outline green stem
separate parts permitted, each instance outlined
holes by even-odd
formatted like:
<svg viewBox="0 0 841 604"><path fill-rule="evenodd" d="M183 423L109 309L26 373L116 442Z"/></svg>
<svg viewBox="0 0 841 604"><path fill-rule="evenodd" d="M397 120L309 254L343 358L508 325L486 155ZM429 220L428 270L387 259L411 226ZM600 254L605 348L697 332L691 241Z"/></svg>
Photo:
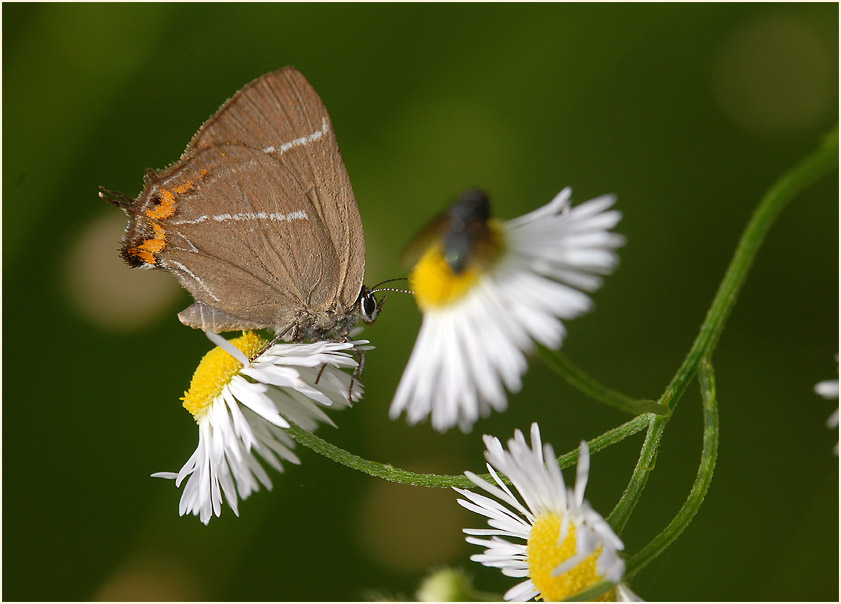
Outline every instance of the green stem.
<svg viewBox="0 0 841 604"><path fill-rule="evenodd" d="M654 469L660 441L668 420L669 416L652 416L650 416L649 428L636 465L630 481L623 494L606 520L617 534L621 534L647 483L648 477Z"/></svg>
<svg viewBox="0 0 841 604"><path fill-rule="evenodd" d="M444 475L416 473L400 469L388 464L368 460L353 454L326 441L290 422L291 427L285 431L298 443L332 460L345 466L388 481L416 486L435 487L453 487L469 488L474 485L463 475Z"/></svg>
<svg viewBox="0 0 841 604"><path fill-rule="evenodd" d="M763 239L784 206L794 195L838 165L838 133L835 129L817 150L802 160L782 176L763 197L745 228L730 263L696 339L686 358L658 402L673 410L686 388L689 381L694 377L703 358L711 358L718 340ZM607 520L618 533L622 531L639 499L654 465L660 440L670 415L653 417L637 464L628 486Z"/></svg>
<svg viewBox="0 0 841 604"><path fill-rule="evenodd" d="M617 427L606 432L599 436L587 441L589 452L594 453L603 450L616 443L643 430L647 426L651 420L652 414L640 415ZM558 466L563 469L571 466L577 462L579 454L579 449L577 448L558 457Z"/></svg>
<svg viewBox="0 0 841 604"><path fill-rule="evenodd" d="M699 332L685 360L660 399L662 403L671 409L681 396L695 373L701 358L711 357L726 322L735 304L737 296L747 277L750 268L766 234L785 205L799 192L838 166L838 132L836 128L823 142L819 148L786 172L767 192L755 210L739 241L735 252Z"/></svg>
<svg viewBox="0 0 841 604"><path fill-rule="evenodd" d="M696 514L709 488L716 462L719 437L719 424L718 407L714 371L711 362L706 357L700 364L698 372L703 404L704 429L702 454L695 481L685 502L675 517L664 530L627 562L625 577L630 577L641 569L675 541Z"/></svg>
<svg viewBox="0 0 841 604"><path fill-rule="evenodd" d="M672 544L688 525L697 512L708 490L716 463L719 434L719 426L717 400L714 371L710 359L703 359L699 368L699 379L703 404L704 425L703 448L695 482L683 506L667 527L639 552L628 560L623 578L627 580ZM593 601L617 585L607 581L602 581L572 596L566 601ZM646 442L651 440L655 422L662 418L654 418ZM616 508L611 516L617 513Z"/></svg>
<svg viewBox="0 0 841 604"><path fill-rule="evenodd" d="M364 459L334 445L292 423L287 433L300 444L342 465L388 481L417 486L444 488L452 487L469 488L475 486L463 475L444 475L416 473L400 469L390 465ZM644 429L649 423L650 415L642 415L635 418L588 441L589 451L594 452L602 450ZM559 456L558 462L562 469L574 464L578 458L578 449ZM493 481L488 473L479 476L488 481Z"/></svg>
<svg viewBox="0 0 841 604"><path fill-rule="evenodd" d="M634 399L612 389L598 382L575 365L560 351L554 351L542 346L538 346L538 352L543 361L570 384L595 400L625 412L635 415L646 413L667 414L669 410L655 401L643 399Z"/></svg>

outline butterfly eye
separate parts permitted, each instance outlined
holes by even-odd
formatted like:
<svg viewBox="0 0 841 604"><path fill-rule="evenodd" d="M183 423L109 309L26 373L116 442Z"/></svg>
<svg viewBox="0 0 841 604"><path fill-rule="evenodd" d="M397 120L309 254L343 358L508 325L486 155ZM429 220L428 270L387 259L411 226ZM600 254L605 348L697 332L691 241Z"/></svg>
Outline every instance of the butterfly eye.
<svg viewBox="0 0 841 604"><path fill-rule="evenodd" d="M363 321L367 323L373 323L376 319L379 313L380 307L373 292L369 290L363 293L360 302L362 317Z"/></svg>

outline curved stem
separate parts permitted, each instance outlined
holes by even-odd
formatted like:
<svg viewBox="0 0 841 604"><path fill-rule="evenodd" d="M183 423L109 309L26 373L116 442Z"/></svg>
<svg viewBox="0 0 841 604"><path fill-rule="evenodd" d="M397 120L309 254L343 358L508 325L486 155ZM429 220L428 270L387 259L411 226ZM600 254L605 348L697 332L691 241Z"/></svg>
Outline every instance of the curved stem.
<svg viewBox="0 0 841 604"><path fill-rule="evenodd" d="M823 142L821 146L786 172L768 191L757 206L738 243L736 250L697 336L685 360L672 380L659 401L671 409L685 390L689 381L693 377L702 358L711 357L726 322L736 302L737 296L747 277L750 268L766 234L785 205L799 192L838 166L838 132L837 127Z"/></svg>
<svg viewBox="0 0 841 604"><path fill-rule="evenodd" d="M716 463L719 436L719 422L714 371L711 362L706 357L701 363L699 369L699 379L703 404L704 430L702 454L695 481L686 501L670 524L640 551L627 561L624 579L631 577L673 543L688 525L698 510L708 490ZM617 585L607 581L602 581L571 597L567 601L593 601ZM655 418L646 441L652 440L656 420L661 418ZM611 515L624 516L615 509Z"/></svg>
<svg viewBox="0 0 841 604"><path fill-rule="evenodd" d="M686 358L661 397L659 402L672 411L687 387L689 381L694 377L703 358L711 358L712 354L762 241L776 218L787 202L798 192L838 165L838 133L836 129L818 149L797 164L783 175L763 197L745 228L739 241L735 252L694 343ZM607 520L618 533L622 531L639 499L654 466L661 437L670 416L666 415L653 418L633 474L625 491Z"/></svg>
<svg viewBox="0 0 841 604"><path fill-rule="evenodd" d="M647 483L648 478L654 468L661 438L670 416L650 416L650 418L649 428L633 473L628 485L613 510L606 519L617 534L621 534Z"/></svg>
<svg viewBox="0 0 841 604"><path fill-rule="evenodd" d="M714 371L709 359L705 357L700 364L698 372L703 404L704 430L702 454L695 481L685 502L675 517L664 530L628 561L625 576L630 577L641 569L674 542L695 516L709 488L716 462L719 437L719 424L718 407Z"/></svg>
<svg viewBox="0 0 841 604"><path fill-rule="evenodd" d="M625 412L637 415L644 413L668 414L669 410L655 401L643 399L633 399L598 382L575 365L560 351L554 351L539 345L538 352L543 361L570 384L595 400Z"/></svg>
<svg viewBox="0 0 841 604"><path fill-rule="evenodd" d="M316 436L312 433L290 422L291 427L285 431L300 444L332 460L345 466L388 481L416 486L437 487L445 488L454 486L462 488L469 488L474 485L463 475L444 475L416 473L397 468L389 464L371 461L351 453Z"/></svg>
<svg viewBox="0 0 841 604"><path fill-rule="evenodd" d="M617 427L606 432L599 436L587 441L589 452L594 453L600 451L629 437L643 430L650 422L653 414L640 415ZM577 448L558 457L558 466L563 469L572 466L577 462L579 454L579 449Z"/></svg>
<svg viewBox="0 0 841 604"><path fill-rule="evenodd" d="M444 488L452 487L469 488L475 486L463 475L444 475L416 473L397 468L391 465L364 459L326 441L290 422L291 427L285 431L298 443L342 465L388 481L417 486ZM642 415L635 418L588 441L589 451L594 452L602 450L644 429L650 423L649 415ZM578 449L559 456L558 461L561 468L566 468L576 463L578 456ZM493 481L488 473L479 476L488 481Z"/></svg>

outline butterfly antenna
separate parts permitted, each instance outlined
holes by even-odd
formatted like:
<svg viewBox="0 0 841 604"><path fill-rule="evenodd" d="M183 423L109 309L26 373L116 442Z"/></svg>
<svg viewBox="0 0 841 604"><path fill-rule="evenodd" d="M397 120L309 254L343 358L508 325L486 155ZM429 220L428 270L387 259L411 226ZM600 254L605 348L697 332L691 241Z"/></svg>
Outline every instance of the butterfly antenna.
<svg viewBox="0 0 841 604"><path fill-rule="evenodd" d="M99 197L121 209L125 209L133 204L134 200L119 192L108 189L104 187L100 186Z"/></svg>
<svg viewBox="0 0 841 604"><path fill-rule="evenodd" d="M393 292L402 293L414 294L414 291L406 289L386 288L379 287L387 283L404 280L409 280L405 277L401 277L399 278L394 278L383 281L375 285L371 288L371 292L389 291Z"/></svg>

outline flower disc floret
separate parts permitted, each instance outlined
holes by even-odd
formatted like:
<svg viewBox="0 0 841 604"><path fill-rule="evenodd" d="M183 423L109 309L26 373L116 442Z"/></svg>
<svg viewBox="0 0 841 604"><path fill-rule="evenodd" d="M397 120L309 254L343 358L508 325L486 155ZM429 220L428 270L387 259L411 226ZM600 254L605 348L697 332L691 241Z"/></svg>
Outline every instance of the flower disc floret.
<svg viewBox="0 0 841 604"><path fill-rule="evenodd" d="M262 464L266 463L279 472L283 471L282 461L298 464L300 460L292 451L295 443L284 430L293 422L305 430L314 430L320 422L334 423L321 408L342 409L362 396L362 385L343 369L355 369L358 363L347 351L369 349L367 341L330 342L324 341L307 344L276 344L263 351L268 341L250 332L229 341L216 334L206 334L219 346L203 358L183 399L198 424L199 438L197 449L178 473L160 472L152 476L174 479L177 487L186 482L179 506L179 514L195 513L206 525L213 515L220 516L223 497L238 516L238 502L263 487L271 490L272 482Z"/></svg>
<svg viewBox="0 0 841 604"><path fill-rule="evenodd" d="M184 407L198 420L198 416L205 411L222 390L243 368L243 363L221 347L217 346L206 354L200 362L193 376L189 389L182 398ZM243 336L227 341L245 354L249 358L254 356L269 344L268 340L253 332L243 332Z"/></svg>
<svg viewBox="0 0 841 604"><path fill-rule="evenodd" d="M589 471L589 453L586 443L581 443L574 489L566 487L551 445L542 445L538 425L532 423L530 447L519 429L508 443L507 451L496 437L485 436L487 467L493 480L493 484L468 471L464 474L490 497L465 489L454 489L465 498L458 501L462 506L487 518L489 529L465 529L468 543L485 547L485 553L472 555L471 559L486 566L499 568L506 576L526 579L504 594L507 601L525 601L533 598L553 601L566 599L603 580L619 583L624 573L624 562L618 553L625 547L604 519L592 509L584 497ZM500 473L506 475L516 491L517 496L500 477ZM617 599L619 590L604 593L605 599ZM623 588L622 594L633 593Z"/></svg>

